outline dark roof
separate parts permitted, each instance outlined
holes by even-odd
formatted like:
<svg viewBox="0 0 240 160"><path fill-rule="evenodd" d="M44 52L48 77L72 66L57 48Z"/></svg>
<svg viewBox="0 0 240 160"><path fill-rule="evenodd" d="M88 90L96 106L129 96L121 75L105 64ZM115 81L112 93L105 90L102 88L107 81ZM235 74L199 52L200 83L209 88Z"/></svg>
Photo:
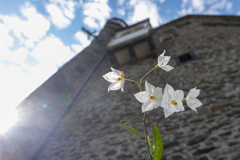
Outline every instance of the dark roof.
<svg viewBox="0 0 240 160"><path fill-rule="evenodd" d="M233 19L240 20L240 16L226 15L187 15L185 16L184 16L175 20L171 21L170 22L160 26L154 29L155 30L161 29L175 24L182 21L189 19L198 19L213 18L221 18L227 20L229 19Z"/></svg>
<svg viewBox="0 0 240 160"><path fill-rule="evenodd" d="M123 28L127 28L128 26L125 21L121 20L123 19L115 18L110 18L112 19L108 20L106 24L109 23L114 23L119 25ZM122 21L120 22L125 23L123 24L127 26L125 27L124 27L114 21Z"/></svg>

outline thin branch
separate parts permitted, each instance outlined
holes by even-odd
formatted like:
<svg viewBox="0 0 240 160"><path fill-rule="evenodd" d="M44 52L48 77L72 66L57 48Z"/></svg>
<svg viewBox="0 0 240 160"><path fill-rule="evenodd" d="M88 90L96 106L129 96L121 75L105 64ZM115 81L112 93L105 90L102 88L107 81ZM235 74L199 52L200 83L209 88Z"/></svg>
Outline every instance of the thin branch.
<svg viewBox="0 0 240 160"><path fill-rule="evenodd" d="M137 81L129 79L125 79L127 78L124 79L128 81L135 82L136 84Z"/></svg>
<svg viewBox="0 0 240 160"><path fill-rule="evenodd" d="M140 86L142 84L142 80L151 72L157 68L159 68L159 66L157 64L156 66L144 75L140 80Z"/></svg>
<svg viewBox="0 0 240 160"><path fill-rule="evenodd" d="M152 160L150 152L148 145L147 136L147 130L145 122L146 116L146 111L144 114L143 120L145 135L145 141L147 148L150 160Z"/></svg>

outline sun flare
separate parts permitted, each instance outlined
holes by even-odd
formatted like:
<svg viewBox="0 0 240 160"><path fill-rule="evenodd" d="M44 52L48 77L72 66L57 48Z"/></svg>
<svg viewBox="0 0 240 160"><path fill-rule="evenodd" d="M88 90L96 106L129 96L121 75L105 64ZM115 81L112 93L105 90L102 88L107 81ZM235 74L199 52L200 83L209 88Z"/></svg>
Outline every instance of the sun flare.
<svg viewBox="0 0 240 160"><path fill-rule="evenodd" d="M8 109L0 108L0 133L3 133L9 129L18 119L18 115L16 110L14 109Z"/></svg>

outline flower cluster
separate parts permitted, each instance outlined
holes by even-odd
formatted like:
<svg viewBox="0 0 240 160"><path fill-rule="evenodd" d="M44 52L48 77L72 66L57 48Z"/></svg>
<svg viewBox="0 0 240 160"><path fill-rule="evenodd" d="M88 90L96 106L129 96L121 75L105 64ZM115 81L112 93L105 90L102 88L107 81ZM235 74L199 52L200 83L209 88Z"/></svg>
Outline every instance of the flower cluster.
<svg viewBox="0 0 240 160"><path fill-rule="evenodd" d="M186 98L184 98L184 92L181 90L176 90L175 92L171 85L167 84L165 87L163 94L162 92L162 88L156 87L156 88L152 85L146 81L145 82L145 91L142 91L135 94L134 95L139 102L143 103L142 106L142 112L150 111L159 107L163 108L164 114L165 114L165 118L176 112L184 111L183 101L186 101L187 105L193 110L196 112L198 111L195 109L203 104L196 98L200 93L200 89L196 89L196 87L192 89L191 89ZM108 91L122 89L120 90L124 91L124 86L125 80L129 80L124 78L125 74L121 71L111 68L112 72L107 73L103 76L107 81L111 83L108 88ZM158 63L154 69L156 68L160 68L168 72L175 68L168 65L167 65L170 59L170 56L164 56L165 52L165 50L158 58ZM132 80L129 81L135 82L139 85L142 85L141 84L141 79L140 84L136 81Z"/></svg>
<svg viewBox="0 0 240 160"><path fill-rule="evenodd" d="M134 95L139 102L143 103L142 106L142 112L150 111L150 110L158 108L159 106L163 108L164 113L165 117L166 118L175 112L177 112L184 111L183 102L184 101L186 100L188 106L193 110L197 112L195 109L203 104L197 99L195 98L199 95L200 91L201 90L195 88L190 90L187 97L184 100L184 93L182 90L178 90L174 91L174 89L168 83L165 87L163 94L162 93L162 88L157 87L157 88L150 84L146 81L145 84L145 91L140 92Z"/></svg>

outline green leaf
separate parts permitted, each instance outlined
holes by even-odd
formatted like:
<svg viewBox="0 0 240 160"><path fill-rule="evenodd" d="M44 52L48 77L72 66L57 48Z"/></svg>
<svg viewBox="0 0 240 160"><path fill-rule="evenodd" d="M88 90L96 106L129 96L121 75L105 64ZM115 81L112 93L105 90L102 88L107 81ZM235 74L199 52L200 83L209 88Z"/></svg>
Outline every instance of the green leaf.
<svg viewBox="0 0 240 160"><path fill-rule="evenodd" d="M155 123L154 126L154 144L155 148L154 153L154 160L160 160L162 156L163 152L163 144L161 136L159 131Z"/></svg>
<svg viewBox="0 0 240 160"><path fill-rule="evenodd" d="M136 136L141 140L140 135L140 133L135 129L131 127L127 126L123 126L123 127Z"/></svg>
<svg viewBox="0 0 240 160"><path fill-rule="evenodd" d="M151 139L147 134L148 145L150 152L151 156L153 157L154 148L154 144L152 143Z"/></svg>
<svg viewBox="0 0 240 160"><path fill-rule="evenodd" d="M147 139L149 144L152 150L154 144L152 143L151 139L147 134Z"/></svg>
<svg viewBox="0 0 240 160"><path fill-rule="evenodd" d="M151 143L151 139L147 134L147 139L149 143Z"/></svg>

